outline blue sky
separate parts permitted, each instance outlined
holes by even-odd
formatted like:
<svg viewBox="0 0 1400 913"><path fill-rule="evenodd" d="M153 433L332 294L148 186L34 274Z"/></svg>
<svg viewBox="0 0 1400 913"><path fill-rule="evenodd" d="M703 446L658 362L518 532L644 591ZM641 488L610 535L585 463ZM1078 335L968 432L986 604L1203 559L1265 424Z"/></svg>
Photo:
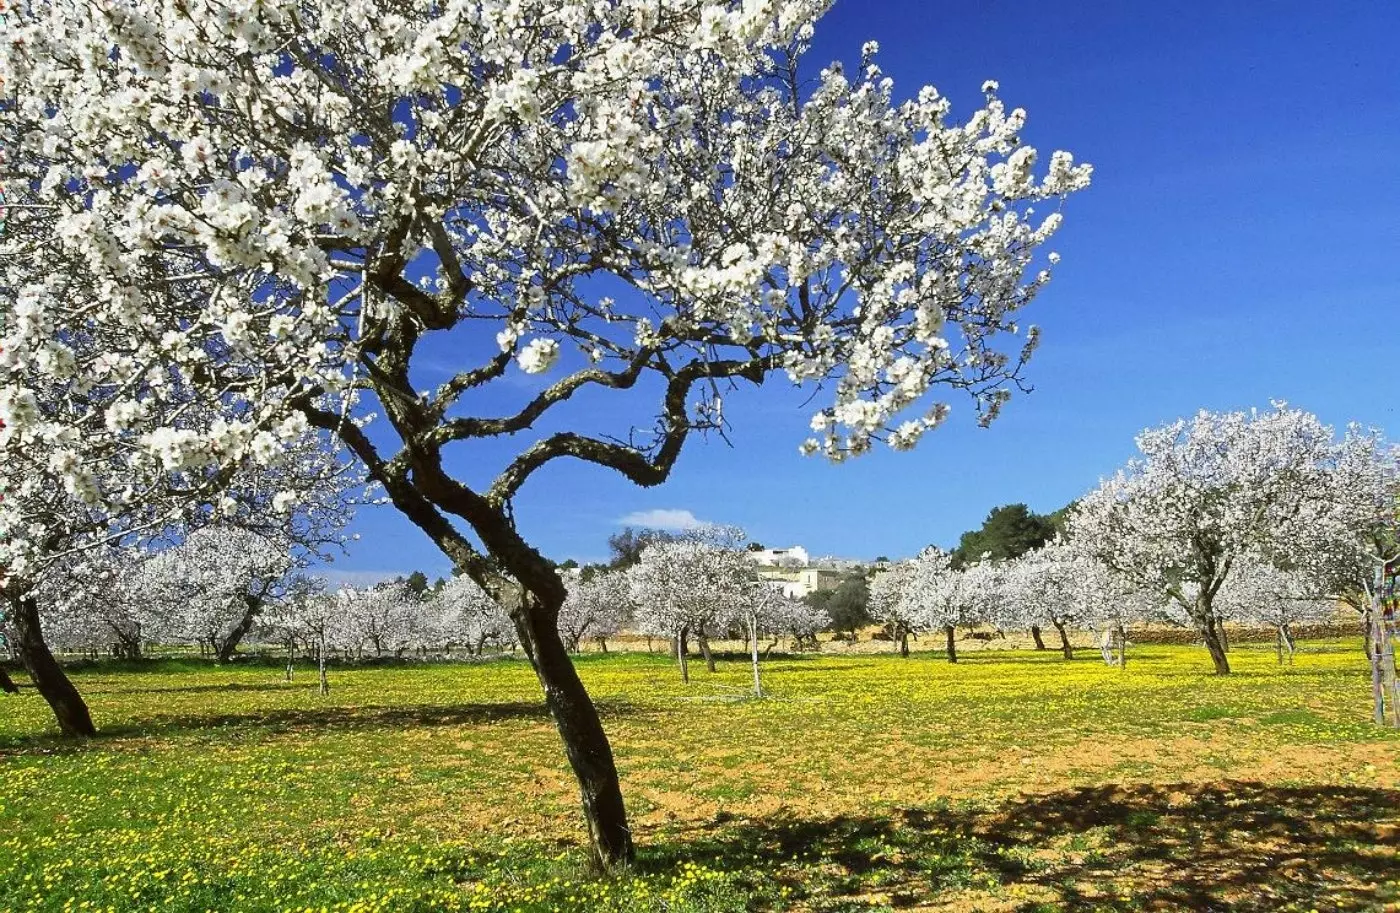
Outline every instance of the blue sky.
<svg viewBox="0 0 1400 913"><path fill-rule="evenodd" d="M1065 226L1053 245L1065 259L1025 319L1044 327L1044 341L1028 372L1036 392L1015 398L991 429L977 429L969 403L954 401L954 415L911 454L881 452L839 467L797 455L810 413L780 376L727 400L732 443L691 441L668 484L644 491L602 469L563 464L540 473L515 501L521 530L553 558L600 559L623 518L653 511L688 512L701 520L742 525L757 541L855 557L909 555L928 543L951 544L997 504L1021 501L1046 512L1067 503L1131 456L1136 431L1204 408L1244 408L1283 398L1337 425L1356 420L1400 434L1396 413L1400 299L1400 61L1391 38L1400 31L1398 3L934 3L911 0L839 0L819 27L810 63L856 59L863 40L879 40L881 62L902 97L931 82L965 114L978 104L982 80L998 79L1006 103L1028 109L1027 139L1040 149L1065 148L1096 166L1094 186L1068 202ZM362 538L334 568L359 575L448 570L446 562L412 525L387 508L362 511L353 528Z"/></svg>

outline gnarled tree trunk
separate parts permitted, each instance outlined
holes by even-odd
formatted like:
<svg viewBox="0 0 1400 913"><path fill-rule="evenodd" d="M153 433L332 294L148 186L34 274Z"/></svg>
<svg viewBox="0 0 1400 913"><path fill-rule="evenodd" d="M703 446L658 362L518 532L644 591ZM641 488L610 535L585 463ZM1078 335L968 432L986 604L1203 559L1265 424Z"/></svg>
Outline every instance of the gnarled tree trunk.
<svg viewBox="0 0 1400 913"><path fill-rule="evenodd" d="M557 630L558 605L543 605L538 596L530 596L514 614L517 631L542 687L546 705L557 726L569 761L579 783L584 812L597 862L607 869L630 862L634 856L634 848L612 750L598 714L571 661Z"/></svg>
<svg viewBox="0 0 1400 913"><path fill-rule="evenodd" d="M34 682L36 688L49 704L64 736L93 737L96 731L87 706L76 688L53 656L44 639L36 601L30 596L14 602L11 621L16 633L15 648L22 663Z"/></svg>
<svg viewBox="0 0 1400 913"><path fill-rule="evenodd" d="M697 631L697 640L700 650L705 661L708 672L713 673L716 671L716 664L705 632L702 629Z"/></svg>
<svg viewBox="0 0 1400 913"><path fill-rule="evenodd" d="M251 629L262 607L262 600L257 597L249 595L244 597L245 603L245 611L238 623L224 640L216 645L215 660L220 663L226 663L230 661L242 640Z"/></svg>

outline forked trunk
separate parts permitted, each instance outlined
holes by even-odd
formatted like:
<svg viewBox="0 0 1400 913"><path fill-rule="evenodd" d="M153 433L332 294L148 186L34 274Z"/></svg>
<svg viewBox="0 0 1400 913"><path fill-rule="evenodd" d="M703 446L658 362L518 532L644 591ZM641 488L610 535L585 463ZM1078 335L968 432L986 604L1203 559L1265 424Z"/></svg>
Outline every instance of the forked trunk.
<svg viewBox="0 0 1400 913"><path fill-rule="evenodd" d="M44 640L36 601L30 596L13 604L12 623L15 630L15 647L21 661L34 682L36 688L49 704L64 735L74 737L89 737L97 734L88 708L77 690L56 660Z"/></svg>
<svg viewBox="0 0 1400 913"><path fill-rule="evenodd" d="M1052 621L1059 634L1061 641L1061 647L1064 659L1069 660L1073 660L1074 656L1073 648L1067 635L1066 626L1062 623L1058 621Z"/></svg>
<svg viewBox="0 0 1400 913"><path fill-rule="evenodd" d="M945 626L947 654L950 663L958 663L955 639L955 628L951 625Z"/></svg>
<svg viewBox="0 0 1400 913"><path fill-rule="evenodd" d="M1032 635L1036 651L1043 651L1047 649L1042 637L1042 632L1040 626L1033 625L1030 630Z"/></svg>
<svg viewBox="0 0 1400 913"><path fill-rule="evenodd" d="M546 705L558 729L569 761L579 783L582 803L596 860L604 869L611 870L631 862L634 857L634 848L611 747L596 710L566 651L557 631L557 606L543 606L534 598L528 596L515 616L517 630L543 689Z"/></svg>

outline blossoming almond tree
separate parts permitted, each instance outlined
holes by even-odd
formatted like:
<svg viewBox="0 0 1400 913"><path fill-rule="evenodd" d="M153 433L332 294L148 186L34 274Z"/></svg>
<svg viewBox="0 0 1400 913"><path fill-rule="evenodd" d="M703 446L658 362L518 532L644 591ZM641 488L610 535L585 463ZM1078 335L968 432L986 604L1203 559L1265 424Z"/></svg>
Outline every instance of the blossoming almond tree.
<svg viewBox="0 0 1400 913"><path fill-rule="evenodd" d="M986 618L999 590L1000 569L996 562L986 561L971 565L961 570L953 568L951 554L930 547L915 560L912 574L906 585L904 600L907 614L914 619L917 629L943 631L949 663L957 663L956 632L958 627L975 624Z"/></svg>
<svg viewBox="0 0 1400 913"><path fill-rule="evenodd" d="M1263 554L1278 562L1297 554L1306 541L1301 528L1314 506L1324 504L1332 493L1331 473L1337 454L1332 430L1308 412L1277 404L1267 412L1202 413L1140 434L1136 440L1142 455L1080 500L1070 520L1070 537L1076 544L1148 594L1161 594L1187 616L1208 647L1217 674L1229 674L1229 662L1221 636L1216 597L1236 565L1248 554Z"/></svg>
<svg viewBox="0 0 1400 913"><path fill-rule="evenodd" d="M1001 563L999 580L998 605L993 608L994 617L1005 619L1011 626L1027 629L1048 623L1059 633L1062 654L1066 660L1073 659L1073 648L1068 635L1068 627L1078 623L1083 617L1082 603L1076 598L1077 581L1084 575L1083 560L1063 542L1056 541Z"/></svg>
<svg viewBox="0 0 1400 913"><path fill-rule="evenodd" d="M868 611L872 620L881 624L897 651L905 658L909 655L909 636L918 633L918 620L912 613L912 605L906 598L910 584L915 572L915 561L901 561L878 573L873 577L869 585Z"/></svg>
<svg viewBox="0 0 1400 913"><path fill-rule="evenodd" d="M487 644L495 644L499 649L515 644L514 628L509 616L496 601L469 576L453 576L431 599L430 609L440 645L447 649L456 646L464 647L470 655L481 655Z"/></svg>
<svg viewBox="0 0 1400 913"><path fill-rule="evenodd" d="M252 532L233 527L217 526L198 529L177 545L153 555L143 563L131 584L144 629L159 642L197 644L220 662L228 662L268 601L273 600L295 565L292 555L279 543Z"/></svg>
<svg viewBox="0 0 1400 913"><path fill-rule="evenodd" d="M595 639L606 652L606 639L619 631L632 614L630 584L624 571L601 571L586 580L571 581L568 587L568 594L559 614L558 629L570 652L578 652L584 638Z"/></svg>
<svg viewBox="0 0 1400 913"><path fill-rule="evenodd" d="M636 623L643 632L667 637L673 641L683 680L689 682L687 647L690 634L696 636L711 672L715 670L707 638L742 623L755 578L754 566L747 553L732 544L700 536L691 536L673 541L656 543L644 549L639 562L627 570Z"/></svg>
<svg viewBox="0 0 1400 913"><path fill-rule="evenodd" d="M0 131L15 154L4 177L18 229L0 242L5 308L25 316L6 330L6 349L71 390L80 376L111 392L112 428L102 432L172 469L256 458L298 433L298 415L345 440L398 508L513 615L580 784L587 823L599 859L608 865L631 858L632 846L610 746L554 626L566 589L555 570L514 525L512 499L538 472L560 458L594 462L645 486L663 482L691 433L723 426L722 395L739 380L757 383L776 371L831 391L803 448L839 461L882 443L909 449L947 413L935 390L964 390L990 422L1010 394L1039 335L1017 322L1048 276L1038 253L1061 221L1054 201L1087 185L1089 169L1056 152L1045 167L1019 137L1026 115L1001 103L989 81L984 106L959 123L932 87L898 103L869 46L857 70L813 70L801 57L826 0L497 0L451 5L287 0L241 4L36 0L15 10L2 27ZM32 380L0 373L0 417L16 426L6 447L54 450L53 433L88 419L79 396L59 415L38 416L27 404ZM485 439L518 434L526 440L489 478L458 478L448 457ZM165 421L148 405L180 391L227 406L217 427ZM571 403L606 393L639 401L613 430L569 415ZM353 390L389 420L376 438L319 402ZM515 370L557 378L514 406L484 392ZM420 351L433 336L451 337L459 363L447 377L428 375ZM107 357L69 357L71 338L100 328L118 336Z"/></svg>

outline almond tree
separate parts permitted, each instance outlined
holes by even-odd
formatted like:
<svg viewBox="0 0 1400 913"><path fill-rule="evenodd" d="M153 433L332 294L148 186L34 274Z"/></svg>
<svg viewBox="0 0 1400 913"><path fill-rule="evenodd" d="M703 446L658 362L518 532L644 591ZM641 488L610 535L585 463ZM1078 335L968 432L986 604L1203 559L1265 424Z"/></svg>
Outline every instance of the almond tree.
<svg viewBox="0 0 1400 913"><path fill-rule="evenodd" d="M0 417L14 426L0 464L19 450L44 467L61 448L76 452L56 472L82 486L88 454L117 442L173 473L258 458L310 424L342 439L401 511L512 614L576 773L595 854L608 866L631 858L632 845L610 745L556 630L565 584L516 524L511 504L522 487L557 459L590 461L646 486L663 482L692 433L724 427L723 396L741 380L757 384L776 372L829 391L803 449L839 461L883 442L907 450L948 412L936 391L964 390L989 422L1008 398L1039 335L1017 323L1048 277L1040 250L1061 222L1054 201L1087 185L1089 170L1056 152L1043 169L1019 136L1026 114L1003 105L989 81L984 105L960 124L932 87L900 103L868 46L856 71L801 62L824 0L502 0L412 7L375 0L273 0L246 9L146 0L111 5L35 0L6 16L0 79L9 97L0 110L12 217L0 246L0 297L20 319L5 328L5 347L43 377L0 367ZM445 469L446 454L501 451L497 438L525 434L520 451L468 481ZM217 424L170 422L152 405L179 394L218 404ZM322 398L356 393L388 423L372 438ZM520 404L489 393L514 371L557 375ZM448 376L430 374L419 353L427 340L445 337L461 361ZM39 381L67 390L62 414L37 416L28 399ZM105 355L74 353L71 338L101 332L114 337ZM600 429L597 395L633 402L608 409L620 425ZM57 444L53 431L93 425L92 438ZM125 488L96 481L96 501L120 499ZM80 388L103 392L91 406Z"/></svg>
<svg viewBox="0 0 1400 913"><path fill-rule="evenodd" d="M945 635L948 661L957 663L956 632L958 627L975 624L985 619L998 591L997 568L994 562L980 562L960 570L952 568L952 555L931 547L921 554L913 564L912 573L906 584L903 613L914 620L916 628L924 630L941 630Z"/></svg>
<svg viewBox="0 0 1400 913"><path fill-rule="evenodd" d="M429 612L433 619L432 625L440 645L446 649L460 645L470 654L480 656L488 643L495 644L499 649L515 645L514 627L510 617L495 600L469 576L453 576L432 598Z"/></svg>
<svg viewBox="0 0 1400 913"><path fill-rule="evenodd" d="M1286 555L1302 540L1300 524L1313 507L1328 499L1337 452L1332 430L1310 413L1277 404L1269 412L1199 413L1190 421L1181 420L1140 434L1136 440L1142 455L1080 500L1070 520L1070 535L1076 544L1148 594L1160 594L1184 612L1209 649L1217 675L1230 672L1215 597L1245 554Z"/></svg>
<svg viewBox="0 0 1400 913"><path fill-rule="evenodd" d="M1327 621L1333 611L1336 600L1314 588L1314 584L1307 574L1297 569L1285 570L1258 556L1246 556L1238 564L1217 597L1221 606L1234 617L1246 622L1271 627L1276 633L1276 654L1280 664L1287 658L1291 663L1296 646L1292 628L1296 624Z"/></svg>
<svg viewBox="0 0 1400 913"><path fill-rule="evenodd" d="M292 556L283 546L258 534L234 527L217 526L198 529L177 545L153 555L141 564L130 587L136 593L139 616L148 637L164 643L195 643L221 663L229 661L267 603L275 599L295 566Z"/></svg>
<svg viewBox="0 0 1400 913"><path fill-rule="evenodd" d="M700 535L653 544L643 550L640 561L627 570L635 622L642 632L672 639L683 681L689 683L688 638L694 633L711 672L716 671L708 643L709 635L723 632L742 623L755 579L754 566L744 551L733 544Z"/></svg>
<svg viewBox="0 0 1400 913"><path fill-rule="evenodd" d="M335 645L361 659L370 650L376 658L389 654L398 658L410 648L422 632L426 619L425 603L402 581L392 581L363 589L343 588L335 594L337 600L336 613L337 619Z"/></svg>
<svg viewBox="0 0 1400 913"><path fill-rule="evenodd" d="M631 586L624 571L603 571L583 580L571 581L566 599L560 610L558 622L559 632L570 652L578 652L584 638L595 639L606 653L606 639L619 631L631 616Z"/></svg>
<svg viewBox="0 0 1400 913"><path fill-rule="evenodd" d="M906 598L916 567L914 561L900 561L874 576L869 585L868 611L871 619L882 625L897 651L905 658L909 655L909 637L918 633L919 619L912 614L913 606Z"/></svg>
<svg viewBox="0 0 1400 913"><path fill-rule="evenodd" d="M1084 573L1083 560L1063 542L1052 542L1001 564L999 603L997 609L1000 618L1011 621L1012 625L1024 629L1050 624L1059 634L1064 659L1073 659L1073 648L1066 630L1071 626L1079 624L1085 617L1083 604L1077 597L1078 582Z"/></svg>

